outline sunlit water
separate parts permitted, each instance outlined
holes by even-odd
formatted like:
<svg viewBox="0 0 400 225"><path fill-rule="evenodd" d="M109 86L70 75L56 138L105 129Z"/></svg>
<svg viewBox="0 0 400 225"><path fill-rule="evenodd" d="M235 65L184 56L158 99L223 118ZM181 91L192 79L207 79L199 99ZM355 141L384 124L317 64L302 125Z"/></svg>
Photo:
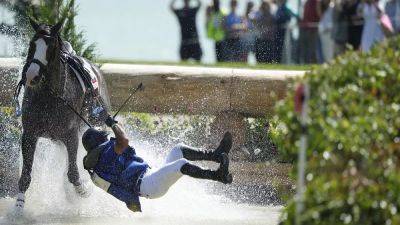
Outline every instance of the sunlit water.
<svg viewBox="0 0 400 225"><path fill-rule="evenodd" d="M188 177L184 177L176 183L164 197L154 200L141 199L143 213L131 213L124 204L96 187L93 187L93 193L88 199L82 199L77 197L71 184L68 183L66 173L67 158L66 150L61 146L46 140L41 140L38 145L33 168L31 185L27 192L25 214L23 218L16 218L12 215L14 199L0 199L0 224L125 224L248 224L258 224L269 225L276 224L280 215L280 207L268 207L254 206L234 203L220 195L211 195L205 191L209 183L202 180L195 180ZM161 152L159 147L152 146L151 141L134 141L133 145L137 150L138 154L142 156L154 167L159 166L171 146L166 147ZM80 145L78 157L79 166L81 176L91 184L89 176L82 167L82 161L84 150Z"/></svg>

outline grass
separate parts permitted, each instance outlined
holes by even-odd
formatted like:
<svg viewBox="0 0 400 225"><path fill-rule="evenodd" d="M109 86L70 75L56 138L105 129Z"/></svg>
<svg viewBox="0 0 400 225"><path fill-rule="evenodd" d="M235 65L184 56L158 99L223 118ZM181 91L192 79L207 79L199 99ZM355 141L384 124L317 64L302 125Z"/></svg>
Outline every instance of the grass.
<svg viewBox="0 0 400 225"><path fill-rule="evenodd" d="M227 62L225 63L207 64L191 62L173 62L151 61L138 61L132 60L110 59L100 59L96 61L101 64L107 63L124 64L138 64L157 65L161 65L184 66L191 66L195 67L197 66L208 67L212 67L235 68L252 69L275 70L309 70L315 65L296 65L274 64L263 64L249 65L245 63L231 63Z"/></svg>

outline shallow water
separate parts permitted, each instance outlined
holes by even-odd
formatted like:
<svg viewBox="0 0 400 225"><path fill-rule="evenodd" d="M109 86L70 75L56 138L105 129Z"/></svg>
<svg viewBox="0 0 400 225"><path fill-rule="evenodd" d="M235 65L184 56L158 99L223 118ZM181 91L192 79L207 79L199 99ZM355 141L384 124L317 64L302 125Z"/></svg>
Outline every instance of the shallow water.
<svg viewBox="0 0 400 225"><path fill-rule="evenodd" d="M93 194L88 199L81 199L74 193L72 185L68 183L66 176L66 152L64 148L47 140L40 140L36 153L32 177L32 183L27 192L25 214L23 218L16 219L12 214L14 199L0 199L0 224L108 224L228 224L259 224L268 225L277 224L281 207L263 207L234 203L220 195L210 195L206 190L210 183L185 177L178 181L163 198L152 200L142 199L142 205L143 213L132 213L126 208L124 203L114 199L109 195L96 187L93 187ZM167 151L162 149L162 153L152 154L160 151L159 147L152 146L149 142L137 142L132 145L137 149L138 154L142 156L154 167L160 164ZM83 169L81 163L79 163L81 175L84 179L89 180L89 176ZM82 162L83 154L82 146L79 148L78 162Z"/></svg>

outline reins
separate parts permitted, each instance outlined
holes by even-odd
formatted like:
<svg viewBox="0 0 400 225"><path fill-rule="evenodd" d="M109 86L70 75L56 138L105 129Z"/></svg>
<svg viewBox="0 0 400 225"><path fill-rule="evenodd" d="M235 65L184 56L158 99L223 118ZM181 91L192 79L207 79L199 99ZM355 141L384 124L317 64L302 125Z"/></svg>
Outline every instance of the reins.
<svg viewBox="0 0 400 225"><path fill-rule="evenodd" d="M78 113L72 105L68 103L68 101L62 97L56 94L53 89L50 89L50 92L53 96L54 97L62 101L64 104L65 105L73 112L87 125L91 128L92 128L92 125L79 113Z"/></svg>
<svg viewBox="0 0 400 225"><path fill-rule="evenodd" d="M39 60L35 58L28 60L24 66L22 73L22 77L18 83L16 88L15 88L13 100L15 105L16 111L16 116L18 117L22 115L21 107L18 100L22 87L26 85L26 73L28 66L33 63L37 64L40 68L39 72L44 76L48 73L48 68ZM65 105L83 121L87 125L91 128L94 127L64 98L56 93L52 88L49 88L51 95L61 101ZM61 39L59 39L61 46L60 50L61 52L60 56L60 60L64 65L64 69L72 66L67 62L70 60L74 60L74 58L70 56L70 53L65 51L62 44L63 43ZM137 87L133 89L130 95L117 110L113 117L114 118L116 117L129 101L137 92L144 89L142 82ZM94 93L95 90L91 89L89 92L94 102L101 106L96 108L103 108L100 110L107 110L106 106L103 99ZM66 70L65 72L65 77L69 74ZM83 74L85 71L77 71ZM82 76L84 78L86 77Z"/></svg>

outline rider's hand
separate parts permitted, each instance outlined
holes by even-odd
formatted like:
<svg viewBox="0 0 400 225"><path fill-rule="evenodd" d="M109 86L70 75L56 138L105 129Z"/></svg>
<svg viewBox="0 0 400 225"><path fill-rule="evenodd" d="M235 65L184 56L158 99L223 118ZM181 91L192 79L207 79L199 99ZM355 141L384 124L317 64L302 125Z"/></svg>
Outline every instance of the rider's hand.
<svg viewBox="0 0 400 225"><path fill-rule="evenodd" d="M104 120L105 124L109 127L113 127L112 126L118 123L116 120L109 115L108 116L105 120L105 122Z"/></svg>
<svg viewBox="0 0 400 225"><path fill-rule="evenodd" d="M100 121L105 121L108 117L109 115L107 111L102 107L96 107L93 111L92 113L94 117Z"/></svg>

